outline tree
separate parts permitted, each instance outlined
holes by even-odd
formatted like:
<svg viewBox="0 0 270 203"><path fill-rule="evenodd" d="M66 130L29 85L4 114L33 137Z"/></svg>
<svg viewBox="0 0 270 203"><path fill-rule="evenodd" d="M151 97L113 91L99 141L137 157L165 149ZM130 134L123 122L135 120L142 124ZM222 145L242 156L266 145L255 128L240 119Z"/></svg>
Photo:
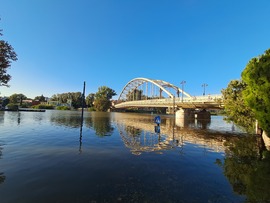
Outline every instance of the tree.
<svg viewBox="0 0 270 203"><path fill-rule="evenodd" d="M41 102L45 102L46 100L46 99L42 94L41 96L37 96L33 99L36 100L37 100Z"/></svg>
<svg viewBox="0 0 270 203"><path fill-rule="evenodd" d="M106 111L110 108L111 104L110 100L109 100L106 98L97 98L99 99L95 99L94 106L97 111Z"/></svg>
<svg viewBox="0 0 270 203"><path fill-rule="evenodd" d="M227 88L222 90L222 93L224 98L224 102L226 117L227 115L226 120L232 121L237 125L241 127L244 127L247 131L251 132L255 131L254 130L255 119L254 114L251 109L245 102L243 96L243 91L246 89L247 85L241 80L233 80L228 84Z"/></svg>
<svg viewBox="0 0 270 203"><path fill-rule="evenodd" d="M2 103L2 107L5 107L8 103L9 105L10 100L9 102L9 98L2 98L1 105Z"/></svg>
<svg viewBox="0 0 270 203"><path fill-rule="evenodd" d="M22 100L28 99L27 98L25 95L21 94L16 94L16 93L12 95L9 97L9 103L14 104L18 103L22 103Z"/></svg>
<svg viewBox="0 0 270 203"><path fill-rule="evenodd" d="M52 94L51 100L53 101L57 101L61 103L67 103L68 101L68 99L72 101L71 102L72 107L76 109L82 106L81 104L82 100L82 93L80 92L67 92L69 93L64 93L53 95Z"/></svg>
<svg viewBox="0 0 270 203"><path fill-rule="evenodd" d="M8 83L10 81L11 77L12 76L7 73L8 68L11 66L11 62L17 60L17 55L14 50L12 46L7 42L3 40L0 40L0 86L9 86ZM0 36L2 36L1 30L0 30Z"/></svg>
<svg viewBox="0 0 270 203"><path fill-rule="evenodd" d="M247 104L253 111L258 122L262 129L270 136L270 49L267 49L264 54L256 58L251 59L242 73L242 79L247 85L243 93L243 97Z"/></svg>
<svg viewBox="0 0 270 203"><path fill-rule="evenodd" d="M95 94L95 98L94 105L97 111L106 111L110 108L111 104L111 103L110 99L117 94L115 92L114 90L110 88L105 86L102 86L98 88L98 92Z"/></svg>
<svg viewBox="0 0 270 203"><path fill-rule="evenodd" d="M86 105L89 107L93 107L94 100L95 98L95 94L94 93L90 93L86 98Z"/></svg>
<svg viewBox="0 0 270 203"><path fill-rule="evenodd" d="M110 99L114 96L117 95L115 91L114 90L110 88L105 86L102 86L98 88L98 91L95 95L96 98L105 98Z"/></svg>
<svg viewBox="0 0 270 203"><path fill-rule="evenodd" d="M76 109L82 107L82 93L80 92L71 92L73 93L69 93L71 98L69 99L72 99L72 106Z"/></svg>

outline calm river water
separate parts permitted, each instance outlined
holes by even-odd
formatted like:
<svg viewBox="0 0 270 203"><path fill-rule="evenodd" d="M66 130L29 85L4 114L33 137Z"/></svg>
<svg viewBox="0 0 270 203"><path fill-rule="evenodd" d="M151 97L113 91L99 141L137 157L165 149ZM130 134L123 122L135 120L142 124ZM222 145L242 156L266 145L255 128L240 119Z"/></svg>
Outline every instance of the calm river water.
<svg viewBox="0 0 270 203"><path fill-rule="evenodd" d="M175 121L173 116L161 115L160 134L153 121L156 115L144 114L84 112L84 118L81 124L81 111L64 111L48 110L44 112L0 112L0 203L33 203L53 203L114 202L243 202L247 199L245 192L240 192L231 183L225 174L226 154L224 144L242 135L238 129L231 124L226 124L221 116L213 116L211 121Z"/></svg>

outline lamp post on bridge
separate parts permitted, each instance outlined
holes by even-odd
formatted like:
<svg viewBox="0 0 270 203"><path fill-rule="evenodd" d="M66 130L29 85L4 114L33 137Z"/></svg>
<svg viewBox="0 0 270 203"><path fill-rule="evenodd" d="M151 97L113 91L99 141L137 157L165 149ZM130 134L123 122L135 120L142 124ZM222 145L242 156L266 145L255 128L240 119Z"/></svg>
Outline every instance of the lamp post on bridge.
<svg viewBox="0 0 270 203"><path fill-rule="evenodd" d="M183 101L183 96L184 88L184 84L187 82L183 80L180 84L182 84L182 103Z"/></svg>
<svg viewBox="0 0 270 203"><path fill-rule="evenodd" d="M205 96L205 88L209 85L205 83L203 84L202 85L203 89L204 88L203 92L203 96Z"/></svg>

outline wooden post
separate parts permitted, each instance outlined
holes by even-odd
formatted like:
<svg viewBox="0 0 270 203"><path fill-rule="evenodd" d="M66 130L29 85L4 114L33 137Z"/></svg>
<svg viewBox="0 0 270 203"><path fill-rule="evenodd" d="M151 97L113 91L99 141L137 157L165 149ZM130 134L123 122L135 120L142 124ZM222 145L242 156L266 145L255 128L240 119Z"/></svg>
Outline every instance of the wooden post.
<svg viewBox="0 0 270 203"><path fill-rule="evenodd" d="M85 80L84 82L83 90L82 97L82 102L81 100L82 107L82 111L81 118L83 119L84 103L86 102L84 102L85 100Z"/></svg>
<svg viewBox="0 0 270 203"><path fill-rule="evenodd" d="M258 120L256 120L255 123L255 133L258 135L262 135L263 132L259 125Z"/></svg>
<svg viewBox="0 0 270 203"><path fill-rule="evenodd" d="M82 105L81 118L80 134L80 140L79 138L80 145L79 150L80 154L82 150L81 151L82 143L82 134L83 120L84 109L84 105L85 101L84 103L85 99L85 80L84 83L82 96L81 105Z"/></svg>

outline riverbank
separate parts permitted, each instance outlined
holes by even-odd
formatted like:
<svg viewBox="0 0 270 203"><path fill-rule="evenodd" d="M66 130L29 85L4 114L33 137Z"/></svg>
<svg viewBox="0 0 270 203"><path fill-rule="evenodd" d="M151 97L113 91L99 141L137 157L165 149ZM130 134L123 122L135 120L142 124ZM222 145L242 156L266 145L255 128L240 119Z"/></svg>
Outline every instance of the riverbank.
<svg viewBox="0 0 270 203"><path fill-rule="evenodd" d="M19 108L18 110L8 109L3 109L0 111L20 111L35 112L43 112L47 111L44 109L40 109L26 108Z"/></svg>

